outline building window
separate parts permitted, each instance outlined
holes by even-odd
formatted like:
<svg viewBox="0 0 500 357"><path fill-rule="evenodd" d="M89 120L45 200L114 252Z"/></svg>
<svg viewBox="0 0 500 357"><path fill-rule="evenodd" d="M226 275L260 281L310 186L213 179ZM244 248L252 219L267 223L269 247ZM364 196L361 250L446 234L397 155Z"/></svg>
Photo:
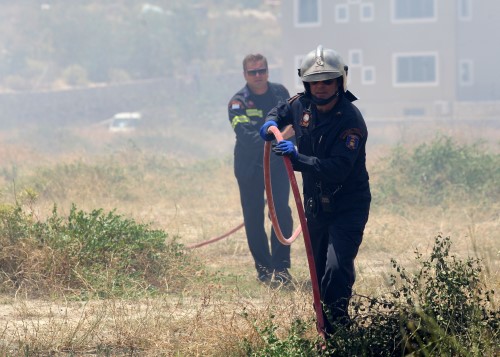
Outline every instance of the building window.
<svg viewBox="0 0 500 357"><path fill-rule="evenodd" d="M365 85L370 85L375 84L375 68L372 66L367 66L362 68L361 79L361 83Z"/></svg>
<svg viewBox="0 0 500 357"><path fill-rule="evenodd" d="M337 23L345 23L349 22L349 9L348 5L345 4L335 5L335 19Z"/></svg>
<svg viewBox="0 0 500 357"><path fill-rule="evenodd" d="M393 57L393 82L395 86L412 86L434 86L438 84L438 74L437 70L438 66L438 57L436 53L423 53L421 54L394 54Z"/></svg>
<svg viewBox="0 0 500 357"><path fill-rule="evenodd" d="M363 54L361 49L352 49L354 50L349 50L348 56L349 60L349 66L352 67L357 67L361 66L363 62L363 58L362 56Z"/></svg>
<svg viewBox="0 0 500 357"><path fill-rule="evenodd" d="M360 21L362 22L366 22L373 21L375 16L374 11L374 4L372 3L364 3L360 4Z"/></svg>
<svg viewBox="0 0 500 357"><path fill-rule="evenodd" d="M295 70L292 74L295 79L295 84L296 88L301 89L303 89L303 84L301 79L299 75L298 74L298 69L302 68L301 67L302 61L304 57L305 56L301 55L299 56L295 56L294 63L295 64L294 66Z"/></svg>
<svg viewBox="0 0 500 357"><path fill-rule="evenodd" d="M320 0L295 0L294 5L295 19L295 23L296 27L316 26L320 26L320 21L321 5Z"/></svg>
<svg viewBox="0 0 500 357"><path fill-rule="evenodd" d="M473 84L473 61L471 60L460 60L459 63L459 84L462 86L469 86Z"/></svg>
<svg viewBox="0 0 500 357"><path fill-rule="evenodd" d="M436 21L436 12L437 14L436 1L434 0L392 0L392 13L393 21L398 22L409 22L432 21Z"/></svg>
<svg viewBox="0 0 500 357"><path fill-rule="evenodd" d="M459 20L464 21L470 21L472 18L472 1L470 0L459 0L458 3L458 16Z"/></svg>

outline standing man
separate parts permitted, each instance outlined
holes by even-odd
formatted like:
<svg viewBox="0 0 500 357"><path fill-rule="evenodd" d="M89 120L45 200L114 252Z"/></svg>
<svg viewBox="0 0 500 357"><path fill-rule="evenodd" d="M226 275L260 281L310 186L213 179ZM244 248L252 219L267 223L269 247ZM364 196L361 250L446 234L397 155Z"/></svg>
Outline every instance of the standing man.
<svg viewBox="0 0 500 357"><path fill-rule="evenodd" d="M286 284L291 283L291 276L288 270L290 266L290 247L279 243L273 228L271 232L271 249L269 245L265 225L265 210L263 160L264 146L259 136L259 129L263 125L268 112L280 102L285 102L289 97L289 93L283 85L269 82L269 77L267 60L262 54L248 54L243 61L243 74L247 84L231 98L228 107L229 120L236 135L236 142L234 152L234 172L238 183L246 233L249 248L254 260L258 280L265 283L276 282ZM271 176L276 212L284 235L291 236L293 228L291 210L288 204L290 187L285 165L282 159L274 156L271 162Z"/></svg>
<svg viewBox="0 0 500 357"><path fill-rule="evenodd" d="M356 99L346 88L347 77L346 68L340 56L334 50L324 49L321 45L305 57L299 71L305 90L272 110L260 131L262 138L269 141L274 139L274 135L267 131L271 125L282 128L292 123L299 150L290 141L284 140L278 143L273 150L278 155L286 155L290 157L294 170L302 172L304 203L322 304L325 323L325 334L327 338L333 333L336 324L348 325L349 321L348 306L355 280L354 261L363 237L364 229L368 219L371 198L368 173L366 167L366 153L365 148L368 134L365 122L360 112L351 102Z"/></svg>

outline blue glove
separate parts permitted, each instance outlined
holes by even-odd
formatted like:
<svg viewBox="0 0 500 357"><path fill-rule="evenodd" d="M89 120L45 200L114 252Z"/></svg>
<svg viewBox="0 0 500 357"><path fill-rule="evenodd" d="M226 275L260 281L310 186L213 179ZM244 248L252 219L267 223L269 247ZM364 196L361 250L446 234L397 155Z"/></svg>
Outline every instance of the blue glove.
<svg viewBox="0 0 500 357"><path fill-rule="evenodd" d="M281 156L290 156L290 158L294 160L298 158L298 153L294 145L291 141L285 140L280 141L280 142L273 146L273 150L276 155Z"/></svg>
<svg viewBox="0 0 500 357"><path fill-rule="evenodd" d="M259 133L260 133L261 138L266 141L271 141L275 139L274 134L270 133L268 133L268 128L271 126L278 126L276 122L271 120L266 122L265 122L260 129Z"/></svg>

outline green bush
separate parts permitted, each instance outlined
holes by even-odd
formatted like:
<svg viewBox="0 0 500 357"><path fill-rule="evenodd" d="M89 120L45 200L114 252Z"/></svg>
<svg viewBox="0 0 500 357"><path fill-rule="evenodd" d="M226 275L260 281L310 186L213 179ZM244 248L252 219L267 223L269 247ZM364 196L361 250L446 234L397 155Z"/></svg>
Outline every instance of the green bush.
<svg viewBox="0 0 500 357"><path fill-rule="evenodd" d="M119 295L130 295L180 289L186 282L186 275L192 272L193 264L182 245L176 242L176 237L170 239L163 231L151 229L148 225L136 223L113 212L105 213L100 209L87 213L79 210L73 205L67 218L60 217L55 206L51 215L45 222L38 221L18 207L5 207L0 210L0 235L4 249L0 255L0 286L6 291L25 290L29 293L41 294L55 290L61 290L84 296L95 293L100 296Z"/></svg>
<svg viewBox="0 0 500 357"><path fill-rule="evenodd" d="M349 352L353 355L382 356L401 356L411 354L415 356L475 356L494 355L498 348L496 342L499 338L500 310L496 309L492 301L493 291L488 289L481 280L482 268L479 259L469 258L463 261L450 254L451 241L449 237L445 238L437 235L431 255L426 261L417 250L416 257L421 269L411 275L394 260L391 261L398 274L391 276L391 285L393 289L387 297L371 298L357 296L351 304L353 311L353 323L348 329L341 328L331 341L331 349L341 357Z"/></svg>
<svg viewBox="0 0 500 357"><path fill-rule="evenodd" d="M264 326L260 326L255 322L253 322L254 327L261 338L259 346L255 347L249 340L245 339L242 344L244 350L246 355L252 357L277 357L312 356L321 355L321 350L317 348L320 344L320 337L312 341L307 338L307 331L313 323L311 322L307 323L299 319L295 319L287 332L288 334L286 338L280 339L277 335L278 326L274 322L275 315L270 315L268 320L265 321ZM249 318L246 314L244 317Z"/></svg>
<svg viewBox="0 0 500 357"><path fill-rule="evenodd" d="M442 136L436 138L433 142L420 145L411 151L400 146L396 147L386 161L386 166L379 174L379 179L374 188L374 198L381 204L389 202L396 203L435 205L440 203L447 199L489 200L496 201L500 198L500 187L498 183L500 176L500 155L487 153L480 143L469 145L459 145L450 137Z"/></svg>
<svg viewBox="0 0 500 357"><path fill-rule="evenodd" d="M14 206L3 204L0 207L0 234L4 241L5 241L3 245L4 247L9 244L13 244L17 242L24 237L26 233L30 231L31 224L28 218L20 206Z"/></svg>
<svg viewBox="0 0 500 357"><path fill-rule="evenodd" d="M326 350L317 350L318 339L313 340L304 338L305 330L313 328L314 324L296 320L288 331L288 337L281 339L277 338L276 331L278 327L274 324L272 315L265 323L263 327L255 326L261 338L261 343L252 345L249 341L245 341L245 351L247 356L375 356L379 357L406 356L496 356L500 351L498 344L500 323L500 310L493 305L492 299L493 291L488 289L482 281L482 268L479 259L469 258L463 261L450 254L451 240L437 235L431 255L426 261L417 250L416 259L421 268L415 273L411 275L393 259L392 264L397 273L391 276L391 290L386 296L374 297L354 296L350 305L352 320L348 326L337 326L336 331L328 341Z"/></svg>

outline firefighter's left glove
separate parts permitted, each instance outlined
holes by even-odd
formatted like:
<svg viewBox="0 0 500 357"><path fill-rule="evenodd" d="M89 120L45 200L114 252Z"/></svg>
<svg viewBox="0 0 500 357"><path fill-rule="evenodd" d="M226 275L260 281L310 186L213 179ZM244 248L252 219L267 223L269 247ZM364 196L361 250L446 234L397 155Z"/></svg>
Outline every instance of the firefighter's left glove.
<svg viewBox="0 0 500 357"><path fill-rule="evenodd" d="M283 140L278 143L274 145L273 144L273 149L272 149L275 154L279 156L289 156L291 160L296 160L298 157L298 153L293 143L293 142L287 140Z"/></svg>
<svg viewBox="0 0 500 357"><path fill-rule="evenodd" d="M259 133L260 133L261 138L266 141L271 141L275 139L275 138L274 134L268 132L269 127L274 126L278 126L276 122L271 120L266 122L265 122L260 129Z"/></svg>

